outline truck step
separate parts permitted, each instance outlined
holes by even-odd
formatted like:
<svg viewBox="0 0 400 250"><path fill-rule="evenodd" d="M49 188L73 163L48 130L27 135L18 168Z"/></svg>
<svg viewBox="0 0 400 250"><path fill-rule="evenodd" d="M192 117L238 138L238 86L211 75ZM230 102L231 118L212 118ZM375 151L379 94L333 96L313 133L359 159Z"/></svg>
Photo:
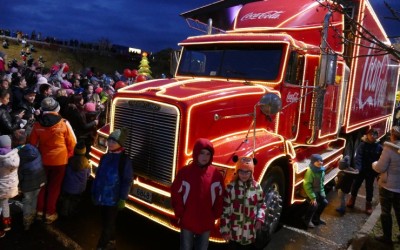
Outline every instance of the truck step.
<svg viewBox="0 0 400 250"><path fill-rule="evenodd" d="M344 150L340 147L338 148L330 148L325 150L320 153L319 153L322 157L324 161L334 155L337 155L339 151ZM298 165L297 169L296 170L296 174L302 173L302 172L306 170L309 165L310 161L309 159L306 159L302 161L297 163Z"/></svg>

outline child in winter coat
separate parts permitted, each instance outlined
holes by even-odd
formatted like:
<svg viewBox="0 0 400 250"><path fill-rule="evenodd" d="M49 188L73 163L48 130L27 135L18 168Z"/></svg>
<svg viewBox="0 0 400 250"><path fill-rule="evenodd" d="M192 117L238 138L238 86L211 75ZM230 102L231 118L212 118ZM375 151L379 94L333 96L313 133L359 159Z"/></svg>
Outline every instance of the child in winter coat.
<svg viewBox="0 0 400 250"><path fill-rule="evenodd" d="M8 200L18 195L18 167L20 162L20 158L18 154L18 149L12 149L11 138L9 135L1 135L0 138L0 206L2 210L2 220L4 227L3 231L0 232L4 237L4 231L7 231L11 230L11 224L10 209L9 205Z"/></svg>
<svg viewBox="0 0 400 250"><path fill-rule="evenodd" d="M42 161L40 153L37 148L30 144L26 144L26 139L27 137L25 129L16 130L13 135L13 142L14 146L18 149L18 154L20 158L20 165L18 171L19 187L23 195L22 202L23 206L22 210L23 214L23 219L24 229L28 230L33 222L36 214L36 210L38 197L41 187L45 185L46 181L46 174L42 164Z"/></svg>
<svg viewBox="0 0 400 250"><path fill-rule="evenodd" d="M108 152L102 156L92 186L92 199L95 205L100 206L101 216L103 225L102 232L97 244L97 249L114 249L116 245L116 218L118 214L118 210L125 207L125 201L128 197L129 191L132 184L133 174L132 163L128 155L125 154L125 150L123 147L128 135L128 130L124 128L120 129L117 129L110 134L107 140Z"/></svg>
<svg viewBox="0 0 400 250"><path fill-rule="evenodd" d="M310 164L305 174L303 184L303 188L307 196L306 203L307 201L307 209L303 219L306 228L313 228L318 225L324 225L327 223L320 218L321 215L328 203L325 192L324 185L325 169L321 155L317 154L312 154L310 160Z"/></svg>
<svg viewBox="0 0 400 250"><path fill-rule="evenodd" d="M83 192L85 191L88 178L90 174L90 164L87 158L85 157L86 149L84 141L81 141L76 144L74 151L74 155L69 159L64 178L63 183L62 189L62 193L60 199L60 215L65 216L71 215L76 212L76 209L82 197Z"/></svg>
<svg viewBox="0 0 400 250"><path fill-rule="evenodd" d="M254 180L253 176L255 159L248 157L242 157L238 159L235 155L233 159L236 164L236 170L234 180L227 185L224 200L224 207L222 216L220 222L220 232L224 239L229 242L231 249L256 249L254 244L256 237L256 230L260 230L265 218L265 213L266 205L264 201L264 193L260 184Z"/></svg>
<svg viewBox="0 0 400 250"><path fill-rule="evenodd" d="M344 158L339 161L339 168L340 170L337 176L337 180L336 187L338 189L338 193L340 198L340 207L336 208L336 211L342 215L344 215L346 210L346 196L350 191L355 177L359 172L358 170L351 167L350 164L350 158L347 154Z"/></svg>
<svg viewBox="0 0 400 250"><path fill-rule="evenodd" d="M180 236L180 249L208 249L210 231L214 226L215 220L220 218L223 208L224 187L223 176L216 167L212 165L214 154L214 148L212 142L205 138L199 138L194 142L192 157L192 162L180 169L171 186L171 193L172 207L181 227Z"/></svg>
<svg viewBox="0 0 400 250"><path fill-rule="evenodd" d="M364 181L365 180L366 201L365 208L365 213L369 215L373 212L372 206L374 183L376 178L378 174L372 169L372 163L378 160L380 156L383 149L381 144L378 139L378 131L371 127L361 139L359 146L357 148L356 153L354 159L354 164L355 168L359 170L359 174L356 176L351 189L351 195L348 200L346 206L350 208L354 208L359 189Z"/></svg>

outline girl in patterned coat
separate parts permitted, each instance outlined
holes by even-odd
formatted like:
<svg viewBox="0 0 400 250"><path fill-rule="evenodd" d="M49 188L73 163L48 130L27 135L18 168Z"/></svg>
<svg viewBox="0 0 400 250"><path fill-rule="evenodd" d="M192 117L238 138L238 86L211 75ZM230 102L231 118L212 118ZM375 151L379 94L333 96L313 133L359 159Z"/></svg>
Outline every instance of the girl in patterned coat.
<svg viewBox="0 0 400 250"><path fill-rule="evenodd" d="M265 213L266 205L264 201L265 196L261 186L261 185L253 179L254 165L257 161L250 157L242 157L238 159L235 155L233 159L236 163L236 172L232 181L227 186L224 199L224 208L220 223L220 232L224 239L229 242L230 249L257 249L254 244L256 236L256 230L260 230L265 218Z"/></svg>

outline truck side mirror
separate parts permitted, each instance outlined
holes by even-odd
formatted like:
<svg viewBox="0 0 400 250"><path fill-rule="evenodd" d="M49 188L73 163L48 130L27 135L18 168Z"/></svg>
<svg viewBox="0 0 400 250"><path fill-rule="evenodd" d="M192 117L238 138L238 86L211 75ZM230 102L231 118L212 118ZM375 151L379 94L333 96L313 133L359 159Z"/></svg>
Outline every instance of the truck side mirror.
<svg viewBox="0 0 400 250"><path fill-rule="evenodd" d="M281 98L277 95L273 93L267 93L261 98L257 105L260 106L260 111L261 109L262 113L266 115L266 116L273 115L279 112L282 108L282 103Z"/></svg>

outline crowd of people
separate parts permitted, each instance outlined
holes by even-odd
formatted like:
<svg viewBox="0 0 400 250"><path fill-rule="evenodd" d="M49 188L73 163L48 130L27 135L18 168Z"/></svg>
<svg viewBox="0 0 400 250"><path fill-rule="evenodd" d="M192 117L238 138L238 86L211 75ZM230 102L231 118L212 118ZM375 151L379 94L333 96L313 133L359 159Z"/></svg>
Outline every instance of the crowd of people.
<svg viewBox="0 0 400 250"><path fill-rule="evenodd" d="M23 204L23 224L25 230L29 230L32 223L36 220L49 224L58 219L59 215L68 216L74 213L84 191L90 173L89 154L95 138L97 128L105 124L108 104L115 92L131 83L126 78L116 72L114 76L100 75L95 75L89 68L80 73L70 71L67 63L56 63L49 68L43 67L39 59L28 58L19 62L15 60L7 61L7 54L0 50L0 206L1 216L0 237L4 237L7 231L11 230L13 221L10 214L9 199L20 196ZM109 148L112 155L123 152L121 136L110 135ZM99 197L96 204L103 206L121 207L121 201L127 198L128 192L122 192L116 203L112 200L104 201ZM126 184L132 182L132 172L126 170L125 179L121 179L121 184L114 185L116 189L124 183L124 190L131 186ZM112 231L106 230L99 242L99 248L111 241ZM112 221L116 214L114 210L104 209L104 222ZM99 194L101 198L111 190L101 190L104 185L104 181L100 187L94 188L93 197ZM106 153L104 162L107 166L111 163ZM99 167L99 172L103 169L102 162ZM128 162L126 169L132 169ZM111 224L105 224L105 228L109 228ZM113 141L117 142L111 147Z"/></svg>
<svg viewBox="0 0 400 250"><path fill-rule="evenodd" d="M39 43L44 43L51 44L59 46L68 46L68 47L84 49L99 51L107 51L115 53L117 52L119 53L123 52L118 50L118 47L124 47L122 46L114 45L107 41L99 42L97 43L80 41L76 39L65 40L59 39L53 36L43 36L41 32L37 32L33 30L30 35L21 31L22 30L17 30L11 31L7 29L0 29L0 37L4 37L3 43L3 48L7 48L9 46L4 46L5 45L4 41L9 42L8 40L15 40L22 45L26 45L27 46Z"/></svg>

